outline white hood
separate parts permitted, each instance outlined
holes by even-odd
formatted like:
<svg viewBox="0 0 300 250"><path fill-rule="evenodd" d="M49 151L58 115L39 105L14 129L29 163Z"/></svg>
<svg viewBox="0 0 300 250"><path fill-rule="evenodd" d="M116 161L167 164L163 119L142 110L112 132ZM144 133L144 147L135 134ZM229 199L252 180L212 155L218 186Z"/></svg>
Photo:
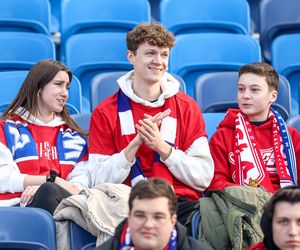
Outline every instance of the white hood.
<svg viewBox="0 0 300 250"><path fill-rule="evenodd" d="M169 98L177 94L179 90L179 82L170 74L166 72L161 80L161 85L162 93L157 100L158 101L152 102L148 101L141 98L136 95L133 91L132 87L134 70L132 70L118 79L117 81L119 85L119 86L126 96L127 96L133 101L137 103L140 103L146 106L155 107L159 107L164 105L165 99Z"/></svg>
<svg viewBox="0 0 300 250"><path fill-rule="evenodd" d="M42 126L54 127L59 126L66 123L65 122L60 116L55 116L55 118L51 121L48 123L44 123L44 122L40 120L36 117L31 114L29 119L28 120L29 114L30 113L26 110L24 114L21 115L21 114L24 109L25 108L21 107L17 109L15 113L21 117L21 118L30 123Z"/></svg>

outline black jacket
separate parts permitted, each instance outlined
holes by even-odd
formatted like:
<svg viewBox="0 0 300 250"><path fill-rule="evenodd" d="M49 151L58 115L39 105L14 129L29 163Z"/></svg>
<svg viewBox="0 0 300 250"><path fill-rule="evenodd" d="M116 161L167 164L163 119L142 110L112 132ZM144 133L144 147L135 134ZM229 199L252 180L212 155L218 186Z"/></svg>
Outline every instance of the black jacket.
<svg viewBox="0 0 300 250"><path fill-rule="evenodd" d="M178 222L177 221L176 226L176 227L178 235L177 249L180 250L211 250L211 248L207 246L203 245L204 244L191 237L186 235L186 229L183 225ZM115 231L115 235L113 237L96 248L93 250L119 250L120 248L120 242L121 234L123 230L126 220L125 220L119 224Z"/></svg>

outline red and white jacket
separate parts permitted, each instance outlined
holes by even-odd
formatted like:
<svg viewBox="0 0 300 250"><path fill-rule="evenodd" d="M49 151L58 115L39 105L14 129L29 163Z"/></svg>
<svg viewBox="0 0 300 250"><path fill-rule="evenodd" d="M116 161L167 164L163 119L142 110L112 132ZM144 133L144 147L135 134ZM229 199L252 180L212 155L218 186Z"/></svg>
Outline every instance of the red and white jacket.
<svg viewBox="0 0 300 250"><path fill-rule="evenodd" d="M235 169L234 154L235 122L236 116L239 110L235 109L229 109L223 120L220 123L217 130L210 140L209 144L211 153L214 161L215 169L214 177L208 189L223 189L229 186L239 185L234 182ZM271 181L274 191L278 190L280 187L280 183L275 164L272 135L272 121L270 120L259 126L252 125L254 135L260 149L261 154ZM300 151L300 134L295 128L288 127L289 132L292 140L296 157L298 180L300 180L300 157L299 159Z"/></svg>
<svg viewBox="0 0 300 250"><path fill-rule="evenodd" d="M54 120L46 124L32 115L27 122L28 111L24 115L20 116L16 114L4 121L0 121L0 205L12 205L17 202L17 199L11 200L11 202L6 200L19 197L24 190L23 184L25 175L48 175L51 169L55 170L59 175L62 178L78 184L79 188L90 185L86 170L87 156L87 142L85 138L76 131L74 131L67 126L61 117L57 116Z"/></svg>
<svg viewBox="0 0 300 250"><path fill-rule="evenodd" d="M134 121L134 125L147 114L152 115L165 110L165 100L168 98L174 98L176 104L177 114L177 125L175 142L176 148L172 148L170 156L163 162L171 173L174 178L173 182L175 191L178 197L185 196L190 199L195 200L200 197L200 192L204 191L210 183L213 176L214 168L212 158L209 149L205 126L202 114L196 102L189 96L179 91L179 82L166 72L161 85L162 92L157 101L153 102L146 101L135 95L132 89L132 70L118 80L119 85L124 94L129 98ZM128 162L123 151L126 146L123 142L120 123L117 106L117 94L114 94L99 105L92 114L90 130L89 163L90 170L94 172L92 174L93 185L104 182L123 183L129 184L128 177L131 167L134 163ZM143 171L147 177L151 177L151 170L154 152L143 143L136 154L140 160ZM136 135L136 131L129 135L133 139Z"/></svg>

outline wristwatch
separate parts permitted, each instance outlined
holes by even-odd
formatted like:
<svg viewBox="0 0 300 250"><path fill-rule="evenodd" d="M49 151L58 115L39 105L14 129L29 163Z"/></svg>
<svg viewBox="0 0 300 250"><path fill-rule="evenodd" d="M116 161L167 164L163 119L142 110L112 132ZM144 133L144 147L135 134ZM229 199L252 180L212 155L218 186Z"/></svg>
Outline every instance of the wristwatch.
<svg viewBox="0 0 300 250"><path fill-rule="evenodd" d="M50 176L49 174L46 178L46 182L50 182L54 183L56 178L58 175L58 173L56 171L52 170L50 170Z"/></svg>

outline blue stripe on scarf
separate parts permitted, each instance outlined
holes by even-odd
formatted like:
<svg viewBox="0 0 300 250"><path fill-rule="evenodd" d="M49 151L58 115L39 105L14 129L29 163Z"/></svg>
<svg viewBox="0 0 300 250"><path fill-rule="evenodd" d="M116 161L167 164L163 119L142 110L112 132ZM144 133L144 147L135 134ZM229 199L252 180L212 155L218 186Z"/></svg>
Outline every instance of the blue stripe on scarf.
<svg viewBox="0 0 300 250"><path fill-rule="evenodd" d="M291 178L294 184L297 185L298 183L297 176L297 172L295 156L293 144L287 127L283 119L277 110L271 109L275 116L279 125L279 128L281 133L284 149L284 151L286 155L287 163L289 172L291 176Z"/></svg>
<svg viewBox="0 0 300 250"><path fill-rule="evenodd" d="M140 160L137 156L136 158L136 161L134 165L132 166L130 171L131 185L134 186L137 182L137 181L141 180L145 180L147 179L144 174L140 164Z"/></svg>
<svg viewBox="0 0 300 250"><path fill-rule="evenodd" d="M131 109L130 102L129 98L122 92L124 91L119 90L118 95L118 112L123 112L127 111Z"/></svg>

